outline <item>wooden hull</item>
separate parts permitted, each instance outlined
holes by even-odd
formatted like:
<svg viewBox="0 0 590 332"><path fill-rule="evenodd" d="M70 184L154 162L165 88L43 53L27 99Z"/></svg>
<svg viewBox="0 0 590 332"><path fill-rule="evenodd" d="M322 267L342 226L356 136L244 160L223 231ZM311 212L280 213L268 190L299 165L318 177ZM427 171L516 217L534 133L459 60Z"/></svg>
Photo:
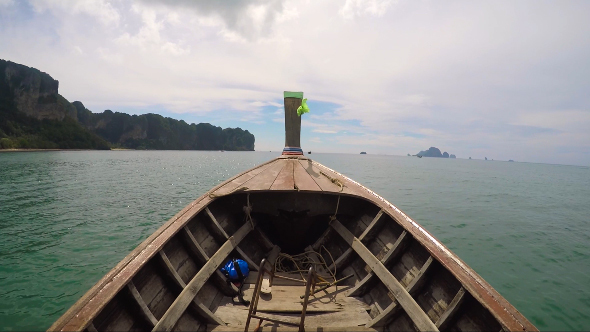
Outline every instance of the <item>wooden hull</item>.
<svg viewBox="0 0 590 332"><path fill-rule="evenodd" d="M254 272L246 281L246 297L261 260L278 253L324 252L331 257L323 273L334 273L337 278L352 275L345 283L327 292L319 293L312 300L305 329L309 331L322 330L496 330L537 330L534 326L477 274L428 232L392 204L358 183L322 165L302 157L296 158L281 157L270 161L224 182L187 206L141 244L94 286L57 321L48 330L79 330L243 330L247 308L231 302L237 291L218 270L231 257L243 258ZM269 314L296 315L299 303L295 296L302 286L287 284L274 285L273 298L265 302ZM261 330L267 330L278 326L267 323Z"/></svg>

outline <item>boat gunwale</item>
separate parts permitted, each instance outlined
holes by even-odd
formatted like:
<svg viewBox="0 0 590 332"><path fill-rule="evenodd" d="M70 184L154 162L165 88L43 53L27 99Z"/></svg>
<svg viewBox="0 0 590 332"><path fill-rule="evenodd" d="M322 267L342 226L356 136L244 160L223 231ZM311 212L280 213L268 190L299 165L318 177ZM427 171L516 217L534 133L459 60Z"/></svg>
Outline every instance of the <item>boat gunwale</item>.
<svg viewBox="0 0 590 332"><path fill-rule="evenodd" d="M537 330L520 312L505 299L488 283L436 238L402 211L385 199L368 188L340 173L324 165L303 156L279 156L236 175L214 187L186 206L141 243L103 277L64 313L48 330L81 329L85 329L100 312L139 271L143 266L163 248L165 244L193 218L219 197L223 197L236 194L232 191L216 197L215 192L227 184L245 174L278 161L288 159L307 160L316 166L331 172L345 181L341 192L320 190L298 190L303 193L317 193L348 196L368 201L380 208L409 233L462 284L465 289L495 317L505 330ZM296 190L251 190L245 188L238 193L291 192ZM76 324L70 325L78 316L82 316ZM107 287L111 288L103 294L96 296ZM96 300L102 300L97 304L90 304ZM349 186L351 184L355 185L359 191ZM243 183L245 183L255 178L257 174ZM90 312L80 315L84 309Z"/></svg>
<svg viewBox="0 0 590 332"><path fill-rule="evenodd" d="M461 283L465 289L495 317L504 329L512 331L516 330L533 331L539 331L534 325L488 283L483 278L429 232L400 209L375 192L352 179L324 165L309 159L315 165L323 168L366 191L370 196L359 194L356 197L365 199L375 204L382 209L395 221L407 231ZM514 322L518 325L506 325L510 322ZM348 196L355 194L339 193Z"/></svg>
<svg viewBox="0 0 590 332"><path fill-rule="evenodd" d="M100 279L79 299L46 330L51 331L63 330L89 303L95 299L97 294L102 292L111 282L116 282L116 286L109 291L110 295L101 304L91 307L93 312L84 319L83 324L77 324L78 329L82 330L86 328L96 316L120 291L139 271L142 267L162 249L167 242L185 226L187 225L190 220L217 198L209 196L230 182L245 174L275 162L281 158L275 158L240 173L215 186L205 193L190 203L172 217L141 243L118 263L104 276ZM122 275L136 259L149 249L149 251L144 259L126 275ZM167 235L164 242L150 248L149 247L167 231L173 227L175 227L172 234Z"/></svg>

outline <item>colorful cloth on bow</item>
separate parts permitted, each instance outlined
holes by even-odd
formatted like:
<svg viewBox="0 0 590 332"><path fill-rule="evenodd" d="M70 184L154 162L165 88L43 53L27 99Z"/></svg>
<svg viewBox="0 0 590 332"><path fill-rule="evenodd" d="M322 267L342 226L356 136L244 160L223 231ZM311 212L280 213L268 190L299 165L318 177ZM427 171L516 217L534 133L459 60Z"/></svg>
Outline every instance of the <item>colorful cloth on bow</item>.
<svg viewBox="0 0 590 332"><path fill-rule="evenodd" d="M301 106L298 107L297 112L298 116L300 116L305 113L307 113L310 111L308 106L307 105L307 98L304 98L302 101Z"/></svg>

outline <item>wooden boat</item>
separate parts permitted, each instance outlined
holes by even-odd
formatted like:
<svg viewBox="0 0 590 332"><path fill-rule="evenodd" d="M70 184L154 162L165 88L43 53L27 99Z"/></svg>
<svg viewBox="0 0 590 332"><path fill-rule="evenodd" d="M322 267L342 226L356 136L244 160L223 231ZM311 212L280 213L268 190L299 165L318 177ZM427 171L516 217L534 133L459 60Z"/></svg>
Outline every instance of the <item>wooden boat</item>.
<svg viewBox="0 0 590 332"><path fill-rule="evenodd" d="M537 331L533 325L473 270L416 222L382 197L346 176L303 156L299 143L301 118L295 115L303 94L285 93L286 147L281 156L227 180L191 203L172 218L121 261L50 327L51 331L81 331L188 330L225 331L258 329L262 331L294 329L313 331L367 331L390 330L434 331L439 330L476 331ZM234 300L239 291L234 284L228 282L218 268L233 257L245 260L251 271L243 284L244 297L253 299L249 308ZM301 273L276 270L281 258L290 258L303 256L311 267L307 284L301 281ZM347 279L332 287L311 294L310 285L330 278L336 280ZM259 283L267 269L273 273L271 295L260 293Z"/></svg>

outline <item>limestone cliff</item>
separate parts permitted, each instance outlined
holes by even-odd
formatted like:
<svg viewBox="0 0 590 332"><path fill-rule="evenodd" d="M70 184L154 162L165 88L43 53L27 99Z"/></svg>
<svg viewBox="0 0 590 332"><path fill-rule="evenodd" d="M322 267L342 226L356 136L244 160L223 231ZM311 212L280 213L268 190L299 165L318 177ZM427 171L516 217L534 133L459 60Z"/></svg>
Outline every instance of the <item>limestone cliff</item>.
<svg viewBox="0 0 590 332"><path fill-rule="evenodd" d="M457 157L453 154L449 154L448 152L441 153L441 152L438 148L434 147L430 147L428 150L422 151L416 154L417 156L426 157L450 158L455 158Z"/></svg>
<svg viewBox="0 0 590 332"><path fill-rule="evenodd" d="M237 150L254 151L255 136L240 128L222 128L206 123L192 124L155 114L132 115L108 110L101 113L93 113L78 101L71 103L58 94L59 82L47 74L36 69L0 59L0 149L23 148L45 148L108 149L110 144L116 147L139 149L228 150Z"/></svg>
<svg viewBox="0 0 590 332"><path fill-rule="evenodd" d="M77 113L75 107L58 93L59 82L46 73L40 71L36 69L0 59L0 84L5 85L12 95L12 99L17 110L29 116L38 120L48 119L61 121L67 116L77 121Z"/></svg>

